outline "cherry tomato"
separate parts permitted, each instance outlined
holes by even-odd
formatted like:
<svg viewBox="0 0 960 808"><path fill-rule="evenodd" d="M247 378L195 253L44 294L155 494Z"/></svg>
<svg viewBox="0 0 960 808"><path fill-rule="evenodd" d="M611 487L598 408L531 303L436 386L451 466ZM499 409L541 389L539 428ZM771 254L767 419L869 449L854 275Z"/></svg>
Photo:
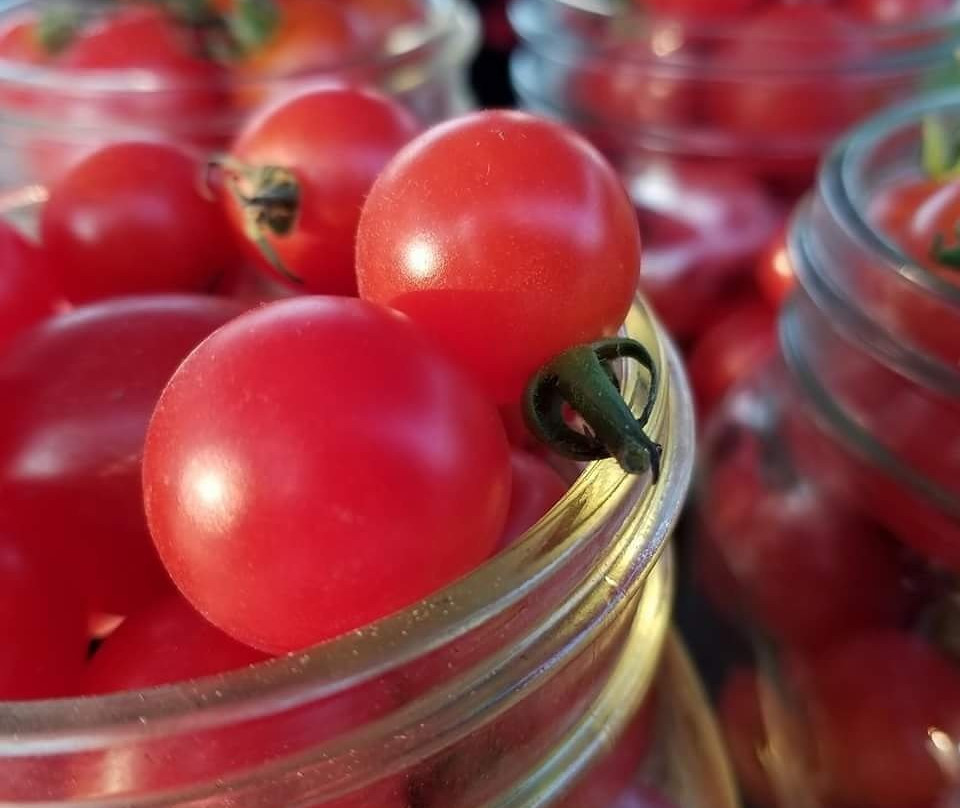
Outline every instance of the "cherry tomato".
<svg viewBox="0 0 960 808"><path fill-rule="evenodd" d="M708 417L731 388L774 354L777 345L776 330L776 315L765 302L748 299L730 309L695 342L688 358L688 370L696 400L698 412L703 418Z"/></svg>
<svg viewBox="0 0 960 808"><path fill-rule="evenodd" d="M44 64L50 62L53 55L44 44L40 32L38 15L31 11L22 11L21 13L9 15L0 28L0 59L26 64Z"/></svg>
<svg viewBox="0 0 960 808"><path fill-rule="evenodd" d="M684 18L707 22L725 18L742 16L746 15L763 2L763 0L633 0L640 5L655 14Z"/></svg>
<svg viewBox="0 0 960 808"><path fill-rule="evenodd" d="M48 263L55 270L70 301L81 302L117 296L165 292L199 292L211 290L221 276L237 261L233 237L219 202L202 194L202 170L195 160L177 147L156 143L118 143L104 147L79 163L54 186L41 212L40 229Z"/></svg>
<svg viewBox="0 0 960 808"><path fill-rule="evenodd" d="M501 404L519 399L529 379L542 364L569 347L615 332L624 320L635 292L641 245L634 212L612 168L581 138L558 124L517 112L493 111L468 115L435 128L407 146L377 179L363 209L358 233L357 268L361 296L408 313L453 357L470 371Z"/></svg>
<svg viewBox="0 0 960 808"><path fill-rule="evenodd" d="M381 168L419 130L416 121L397 103L381 95L357 89L330 86L297 95L252 120L238 138L230 152L232 164L227 166L228 184L227 205L231 220L244 236L257 261L275 276L278 263L308 291L335 294L356 293L354 258L356 233L362 204ZM256 200L276 196L285 194L288 206L277 215L275 207L259 205Z"/></svg>
<svg viewBox="0 0 960 808"><path fill-rule="evenodd" d="M874 808L904 808L931 804L953 784L948 772L936 757L933 734L938 731L953 739L960 728L960 673L954 664L920 638L896 632L876 632L841 645L812 664L809 676L812 724L835 800L852 805L868 805Z"/></svg>
<svg viewBox="0 0 960 808"><path fill-rule="evenodd" d="M679 340L690 340L703 332L730 290L741 282L758 254L774 235L781 220L780 210L761 185L749 175L721 166L675 160L651 162L630 175L629 190L636 208L644 243L643 269L640 281L641 288L670 332Z"/></svg>
<svg viewBox="0 0 960 808"><path fill-rule="evenodd" d="M496 409L401 315L356 299L315 297L275 303L245 315L207 340L181 367L162 396L150 426L144 463L145 502L154 540L173 580L203 615L239 641L270 651L299 649L366 624L416 601L473 569L492 552L502 530L508 506L510 478L508 445ZM371 361L369 374L357 369Z"/></svg>
<svg viewBox="0 0 960 808"><path fill-rule="evenodd" d="M179 363L204 337L243 309L239 304L211 298L172 296L124 299L80 308L45 322L23 335L0 360L0 500L8 512L30 526L36 538L57 547L58 558L84 582L93 611L124 615L144 604L169 585L149 539L144 516L140 479L141 454L148 419L162 389Z"/></svg>
<svg viewBox="0 0 960 808"><path fill-rule="evenodd" d="M767 767L771 763L760 755L769 746L767 722L761 702L760 686L771 687L768 683L762 684L759 675L751 668L738 668L731 672L724 684L717 703L717 715L738 780L747 797L756 805L775 806L779 803ZM791 750L790 754L795 757L795 750Z"/></svg>
<svg viewBox="0 0 960 808"><path fill-rule="evenodd" d="M3 652L0 656L0 700L17 700L77 695L86 657L87 641L85 613L76 580L70 578L77 573L46 547L28 522L17 524L0 512L0 634L3 638Z"/></svg>
<svg viewBox="0 0 960 808"><path fill-rule="evenodd" d="M105 641L97 651L86 672L85 691L89 694L99 694L128 690L136 690L210 676L240 668L265 660L267 656L232 639L206 621L178 594L172 593L126 619Z"/></svg>
<svg viewBox="0 0 960 808"><path fill-rule="evenodd" d="M765 297L773 306L778 307L784 302L793 290L796 284L796 280L787 245L787 228L782 228L759 257L756 264L755 277L757 285Z"/></svg>
<svg viewBox="0 0 960 808"><path fill-rule="evenodd" d="M511 545L533 526L563 497L569 487L565 480L545 461L527 452L515 449L511 454L512 483L509 510L499 545L501 549Z"/></svg>
<svg viewBox="0 0 960 808"><path fill-rule="evenodd" d="M791 474L785 463L767 459L771 450L745 442L710 471L701 506L705 540L712 543L737 584L741 603L762 628L792 649L816 650L866 629L897 626L906 615L911 601L896 546L877 530L803 482L777 478Z"/></svg>
<svg viewBox="0 0 960 808"><path fill-rule="evenodd" d="M909 22L939 15L945 15L954 10L956 6L954 0L843 0L842 9L859 19L869 23L890 24Z"/></svg>
<svg viewBox="0 0 960 808"><path fill-rule="evenodd" d="M4 350L13 337L28 327L53 314L61 304L62 299L42 254L10 225L0 221L0 353Z"/></svg>
<svg viewBox="0 0 960 808"><path fill-rule="evenodd" d="M864 82L850 76L850 66L867 56L867 44L855 25L830 7L811 5L771 6L738 25L736 38L717 52L710 70L713 81L707 100L708 115L715 126L736 139L747 157L743 165L763 175L780 174L786 183L805 181L816 165L817 156L835 137L883 101L875 99Z"/></svg>
<svg viewBox="0 0 960 808"><path fill-rule="evenodd" d="M276 0L271 4L278 14L275 26L258 32L243 56L233 67L235 74L242 79L300 76L310 72L328 69L348 63L352 57L357 57L364 42L363 29L351 14L346 3L323 0ZM243 14L243 4L238 4L239 13Z"/></svg>
<svg viewBox="0 0 960 808"><path fill-rule="evenodd" d="M83 118L88 123L92 115L101 119L98 126L120 121L155 128L162 133L200 145L219 145L223 132L209 130L228 108L226 71L213 60L197 55L195 42L188 31L157 7L132 5L117 10L81 31L61 57L59 64L67 71L137 70L158 85L157 91L107 92L87 98L73 98L65 111L69 118Z"/></svg>

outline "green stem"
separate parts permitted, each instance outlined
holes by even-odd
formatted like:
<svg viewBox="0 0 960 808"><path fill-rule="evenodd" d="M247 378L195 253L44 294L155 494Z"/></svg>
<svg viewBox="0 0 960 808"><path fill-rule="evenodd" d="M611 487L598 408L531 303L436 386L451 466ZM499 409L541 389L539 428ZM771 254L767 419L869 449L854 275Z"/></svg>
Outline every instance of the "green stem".
<svg viewBox="0 0 960 808"><path fill-rule="evenodd" d="M942 234L937 234L934 239L931 251L932 257L939 263L949 268L960 269L960 242L953 246L947 246L946 241ZM956 232L960 240L960 222L956 226Z"/></svg>
<svg viewBox="0 0 960 808"><path fill-rule="evenodd" d="M527 423L533 434L559 454L577 460L586 461L614 457L626 472L636 474L651 472L655 482L659 477L662 447L648 437L644 431L658 394L659 380L655 363L646 348L638 342L625 338L615 338L572 348L551 361L531 380L526 392L525 413ZM646 368L650 375L650 388L647 402L639 417L634 415L615 383L611 363L622 358L633 359ZM574 431L564 418L564 403L570 405L584 420L592 434Z"/></svg>

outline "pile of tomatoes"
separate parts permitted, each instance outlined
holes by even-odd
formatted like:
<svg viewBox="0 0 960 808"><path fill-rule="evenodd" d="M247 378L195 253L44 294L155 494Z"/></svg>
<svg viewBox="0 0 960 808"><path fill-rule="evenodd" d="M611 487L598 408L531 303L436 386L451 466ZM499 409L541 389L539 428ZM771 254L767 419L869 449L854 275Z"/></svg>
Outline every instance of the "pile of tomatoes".
<svg viewBox="0 0 960 808"><path fill-rule="evenodd" d="M24 699L128 689L205 675L324 641L397 611L460 577L518 538L560 499L569 484L515 425L525 386L542 365L571 347L616 333L633 301L641 246L632 207L614 172L587 143L563 127L519 113L477 113L419 133L417 123L396 102L367 90L329 84L288 98L256 114L213 168L175 145L118 141L85 157L50 188L34 241L4 223L0 272L0 613L8 649L0 663L0 699ZM253 271L266 281L258 299L237 277ZM88 661L90 636L107 634L120 617L124 620Z"/></svg>
<svg viewBox="0 0 960 808"><path fill-rule="evenodd" d="M767 664L776 648L776 667L733 669L723 687L718 704L731 754L747 792L758 805L775 805L793 796L802 784L821 804L895 808L941 804L955 784L948 765L960 730L960 663L958 659L956 574L960 560L956 514L948 505L957 490L954 465L960 430L955 398L900 370L909 358L956 369L960 348L951 316L958 281L956 238L960 209L960 187L953 164L956 152L939 124L928 120L922 171L879 174L861 200L864 223L876 237L871 258L852 256L843 268L826 267L861 319L879 325L901 353L897 361L878 358L857 341L823 335L802 351L819 352L816 380L828 401L822 406L855 423L856 438L823 428L830 419L820 412L817 424L794 379L755 372L715 425L708 447L702 493L697 575L706 598L732 625L756 627ZM788 751L784 756L764 753L776 743Z"/></svg>
<svg viewBox="0 0 960 808"><path fill-rule="evenodd" d="M520 90L535 107L545 103L581 128L619 165L637 209L645 244L645 268L641 286L667 328L681 344L688 358L701 415L707 416L720 396L749 368L773 351L775 310L791 288L792 278L783 243L783 224L798 195L810 187L819 158L844 131L871 113L927 87L951 64L952 27L948 23L957 6L950 0L831 0L805 3L780 0L642 0L612 6L607 15L560 0L538 4L564 11L539 11L540 27L529 22L534 1L515 0L524 13L514 15L535 69L524 79L524 61L519 61Z"/></svg>

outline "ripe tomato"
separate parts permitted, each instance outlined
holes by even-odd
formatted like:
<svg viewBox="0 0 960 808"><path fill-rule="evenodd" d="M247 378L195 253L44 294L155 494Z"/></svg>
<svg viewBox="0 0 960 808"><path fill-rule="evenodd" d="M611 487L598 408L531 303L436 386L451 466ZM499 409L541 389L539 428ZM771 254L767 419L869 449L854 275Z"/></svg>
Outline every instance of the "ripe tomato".
<svg viewBox="0 0 960 808"><path fill-rule="evenodd" d="M260 265L276 276L278 265L309 291L333 294L356 293L354 251L361 206L377 175L386 163L418 131L418 124L398 103L378 94L358 89L330 86L301 93L253 119L235 141L226 168L228 191L226 197L229 216Z"/></svg>
<svg viewBox="0 0 960 808"><path fill-rule="evenodd" d="M220 203L201 194L202 170L193 158L175 146L136 142L111 144L85 158L55 184L41 212L40 229L46 255L70 301L82 302L116 296L168 292L199 292L211 290L221 276L237 261L232 235Z"/></svg>
<svg viewBox="0 0 960 808"><path fill-rule="evenodd" d="M721 166L675 160L651 162L630 173L629 190L635 205L644 243L644 257L640 285L669 331L679 340L690 340L703 332L732 287L741 282L758 254L774 235L781 220L780 209L759 183L749 175Z"/></svg>
<svg viewBox="0 0 960 808"><path fill-rule="evenodd" d="M15 335L37 322L53 314L63 301L41 252L24 238L13 226L0 221L0 354L5 349Z"/></svg>
<svg viewBox="0 0 960 808"><path fill-rule="evenodd" d="M505 526L502 532L499 549L505 548L511 545L533 526L564 496L569 486L556 470L543 460L525 451L514 449L511 455L512 482L509 508Z"/></svg>
<svg viewBox="0 0 960 808"><path fill-rule="evenodd" d="M821 750L833 798L842 804L897 808L934 804L952 784L949 774L935 755L932 735L936 730L954 739L960 729L960 672L954 664L919 637L891 631L871 633L841 645L813 663L808 671L812 728Z"/></svg>
<svg viewBox="0 0 960 808"><path fill-rule="evenodd" d="M243 309L239 304L213 298L172 296L125 299L83 307L45 322L23 335L0 360L0 500L7 512L31 528L33 537L55 545L60 562L83 582L93 611L127 615L170 585L151 545L145 521L140 480L140 459L148 419L162 389L179 363L203 338Z"/></svg>
<svg viewBox="0 0 960 808"><path fill-rule="evenodd" d="M698 21L708 22L731 17L745 16L766 0L633 0L638 4L656 14L675 17L686 18Z"/></svg>
<svg viewBox="0 0 960 808"><path fill-rule="evenodd" d="M759 257L756 264L755 271L756 284L770 304L778 308L788 297L796 285L796 280L787 245L787 228L782 228Z"/></svg>
<svg viewBox="0 0 960 808"><path fill-rule="evenodd" d="M713 324L694 344L688 359L688 371L696 399L698 414L704 419L708 417L732 387L773 355L777 346L776 327L776 315L765 302L748 299L738 303Z"/></svg>
<svg viewBox="0 0 960 808"><path fill-rule="evenodd" d="M62 697L79 693L88 642L84 608L74 570L46 546L28 521L17 525L0 512L0 634L3 638L3 652L0 656L0 700L14 700Z"/></svg>
<svg viewBox="0 0 960 808"><path fill-rule="evenodd" d="M144 463L144 489L148 516L157 548L176 584L206 618L240 641L272 652L298 649L355 629L404 607L475 568L493 551L502 529L509 501L509 448L496 409L401 315L356 299L312 297L276 303L251 312L211 337L182 365L161 398L149 430ZM358 364L377 357L369 373L358 374ZM266 416L271 424L268 438L258 426ZM238 383L251 395L237 395Z"/></svg>
<svg viewBox="0 0 960 808"><path fill-rule="evenodd" d="M268 4L276 16L265 24L260 3L236 4L234 30L246 50L233 66L234 74L242 80L301 76L309 72L326 70L346 64L359 54L364 41L363 31L344 3L324 0L274 0Z"/></svg>
<svg viewBox="0 0 960 808"><path fill-rule="evenodd" d="M97 651L86 672L85 693L99 694L128 690L136 690L210 676L247 666L266 659L266 655L234 640L206 621L179 594L171 593L126 619L105 641Z"/></svg>
<svg viewBox="0 0 960 808"><path fill-rule="evenodd" d="M764 458L771 450L744 440L727 459L720 459L705 482L702 502L703 540L711 543L738 586L739 601L756 624L791 649L816 650L870 628L896 627L905 616L912 601L905 585L897 547L872 526L825 497L807 483L775 479L779 475L790 474L790 469Z"/></svg>
<svg viewBox="0 0 960 808"><path fill-rule="evenodd" d="M831 7L812 5L771 6L738 25L736 38L717 52L709 70L713 81L706 105L711 124L736 139L745 156L744 167L766 176L795 172L796 176L782 176L787 183L808 179L819 154L836 136L880 104L862 81L845 74L868 54L867 46L856 26Z"/></svg>
<svg viewBox="0 0 960 808"><path fill-rule="evenodd" d="M0 59L26 64L43 64L52 61L53 54L44 44L40 34L38 16L34 11L25 11L7 16L0 28Z"/></svg>
<svg viewBox="0 0 960 808"><path fill-rule="evenodd" d="M909 22L947 14L956 8L955 0L843 0L841 6L844 11L859 19L869 23L890 24Z"/></svg>
<svg viewBox="0 0 960 808"><path fill-rule="evenodd" d="M634 297L640 256L640 243L634 212L612 168L586 142L562 126L521 113L492 111L469 115L434 128L404 149L379 176L365 203L358 232L357 269L361 296L408 313L457 361L469 370L501 404L517 400L539 366L566 349L617 331Z"/></svg>
<svg viewBox="0 0 960 808"><path fill-rule="evenodd" d="M72 98L65 111L70 120L82 118L88 125L93 118L99 127L123 123L156 129L158 133L203 146L221 144L223 132L212 128L229 106L225 69L212 60L196 55L196 43L188 32L158 7L132 5L116 10L80 32L60 59L59 64L69 72L132 70L141 71L141 83L148 80L157 86L151 91L122 91Z"/></svg>

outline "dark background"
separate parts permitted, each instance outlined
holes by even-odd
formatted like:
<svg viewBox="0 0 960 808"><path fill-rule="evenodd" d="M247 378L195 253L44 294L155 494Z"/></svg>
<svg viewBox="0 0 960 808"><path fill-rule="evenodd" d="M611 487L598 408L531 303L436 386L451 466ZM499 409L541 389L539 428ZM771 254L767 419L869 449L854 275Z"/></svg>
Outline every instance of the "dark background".
<svg viewBox="0 0 960 808"><path fill-rule="evenodd" d="M482 14L484 33L484 43L471 69L471 79L478 103L486 107L499 107L512 106L515 100L509 84L508 65L509 52L513 44L513 38L506 18L506 0L471 0Z"/></svg>

